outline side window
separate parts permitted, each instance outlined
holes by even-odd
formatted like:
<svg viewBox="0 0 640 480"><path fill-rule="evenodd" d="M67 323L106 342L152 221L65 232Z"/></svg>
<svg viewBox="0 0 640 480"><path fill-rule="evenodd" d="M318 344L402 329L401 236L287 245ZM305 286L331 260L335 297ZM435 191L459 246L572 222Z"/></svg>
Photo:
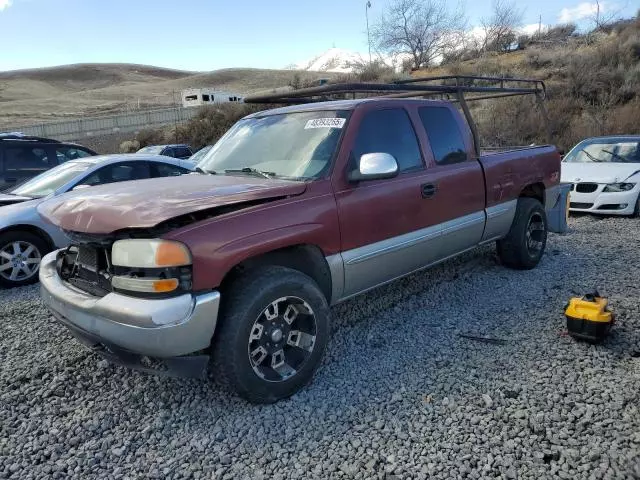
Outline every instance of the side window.
<svg viewBox="0 0 640 480"><path fill-rule="evenodd" d="M175 157L175 149L168 147L161 152L161 155L165 156L174 157Z"/></svg>
<svg viewBox="0 0 640 480"><path fill-rule="evenodd" d="M106 166L93 173L81 183L92 186L118 182L150 178L149 166L147 162L132 162L130 163L120 163Z"/></svg>
<svg viewBox="0 0 640 480"><path fill-rule="evenodd" d="M6 173L28 172L34 176L49 169L53 166L49 161L46 150L43 147L25 146L10 147L6 148L4 156L5 170Z"/></svg>
<svg viewBox="0 0 640 480"><path fill-rule="evenodd" d="M400 172L421 169L423 165L419 146L416 135L407 112L402 108L373 111L366 114L360 125L353 151L355 158L359 159L363 154L372 153L387 153L393 155L398 163Z"/></svg>
<svg viewBox="0 0 640 480"><path fill-rule="evenodd" d="M184 174L189 173L189 170L174 165L159 163L151 163L151 176L154 178L160 177L177 176Z"/></svg>
<svg viewBox="0 0 640 480"><path fill-rule="evenodd" d="M87 157L92 155L88 152L78 148L70 147L66 147L56 147L56 156L59 163L63 163L67 161Z"/></svg>
<svg viewBox="0 0 640 480"><path fill-rule="evenodd" d="M445 107L424 107L419 109L419 115L427 134L434 156L436 162L441 165L457 163L466 161L468 158L462 134L458 124L451 111Z"/></svg>
<svg viewBox="0 0 640 480"><path fill-rule="evenodd" d="M189 157L193 154L192 153L188 148L184 147L178 147L174 148L175 153L175 157L180 158L185 158Z"/></svg>

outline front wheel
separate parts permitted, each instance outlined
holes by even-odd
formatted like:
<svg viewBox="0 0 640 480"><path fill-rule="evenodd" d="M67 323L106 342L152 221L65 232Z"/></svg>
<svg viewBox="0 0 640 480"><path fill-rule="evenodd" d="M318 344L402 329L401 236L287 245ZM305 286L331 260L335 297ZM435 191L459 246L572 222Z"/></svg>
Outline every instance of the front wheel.
<svg viewBox="0 0 640 480"><path fill-rule="evenodd" d="M515 216L509 232L506 237L497 242L497 252L502 263L508 267L516 269L531 269L537 266L546 248L548 229L546 213L542 205L537 199L524 197L518 199Z"/></svg>
<svg viewBox="0 0 640 480"><path fill-rule="evenodd" d="M310 381L320 363L329 337L330 325L330 312L327 301L317 285L311 278L295 270L277 266L247 272L226 289L220 322L212 347L212 374L220 381L240 396L254 403L271 403L294 394Z"/></svg>

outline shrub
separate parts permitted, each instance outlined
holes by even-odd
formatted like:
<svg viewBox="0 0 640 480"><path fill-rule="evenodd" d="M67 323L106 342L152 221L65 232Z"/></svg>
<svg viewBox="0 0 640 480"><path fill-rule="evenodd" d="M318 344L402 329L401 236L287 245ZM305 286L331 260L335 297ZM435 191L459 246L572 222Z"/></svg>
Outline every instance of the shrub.
<svg viewBox="0 0 640 480"><path fill-rule="evenodd" d="M273 107L268 105L236 104L222 104L215 106L210 106L202 107L196 116L184 124L174 128L172 134L178 141L187 143L196 149L215 143L229 128L239 120L248 114Z"/></svg>
<svg viewBox="0 0 640 480"><path fill-rule="evenodd" d="M163 144L165 141L165 136L163 130L157 129L146 129L137 133L135 140L138 144L140 149L150 145Z"/></svg>
<svg viewBox="0 0 640 480"><path fill-rule="evenodd" d="M141 148L139 142L136 140L129 140L122 142L119 147L119 149L120 153L134 153L136 152Z"/></svg>

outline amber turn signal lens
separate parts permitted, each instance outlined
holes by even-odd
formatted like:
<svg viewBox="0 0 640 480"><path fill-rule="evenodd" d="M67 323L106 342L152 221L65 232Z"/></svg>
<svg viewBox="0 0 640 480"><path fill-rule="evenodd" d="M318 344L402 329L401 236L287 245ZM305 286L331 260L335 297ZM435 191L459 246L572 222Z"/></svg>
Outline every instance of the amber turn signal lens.
<svg viewBox="0 0 640 480"><path fill-rule="evenodd" d="M190 254L185 246L179 243L173 242L162 242L158 244L155 255L155 262L158 267L180 266L189 265L191 262Z"/></svg>
<svg viewBox="0 0 640 480"><path fill-rule="evenodd" d="M153 283L153 288L154 292L159 293L164 293L173 291L178 288L179 283L177 279L164 279L162 280L155 280Z"/></svg>

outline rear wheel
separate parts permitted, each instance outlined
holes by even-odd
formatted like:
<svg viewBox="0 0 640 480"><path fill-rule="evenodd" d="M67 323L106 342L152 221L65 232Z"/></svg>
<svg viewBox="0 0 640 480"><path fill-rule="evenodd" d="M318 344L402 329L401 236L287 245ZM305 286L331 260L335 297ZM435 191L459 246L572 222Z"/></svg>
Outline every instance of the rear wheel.
<svg viewBox="0 0 640 480"><path fill-rule="evenodd" d="M534 198L523 197L518 199L517 207L514 219L509 232L505 238L497 242L497 252L503 264L513 269L532 269L538 264L544 253L546 245L548 230L546 214L542 204Z"/></svg>
<svg viewBox="0 0 640 480"><path fill-rule="evenodd" d="M310 381L321 360L328 340L330 327L330 312L326 299L315 282L309 277L295 270L276 266L248 272L238 279L228 288L219 326L213 342L212 370L215 377L240 396L252 402L261 403L271 403L294 394Z"/></svg>
<svg viewBox="0 0 640 480"><path fill-rule="evenodd" d="M38 271L42 257L50 250L47 242L40 237L30 232L18 231L13 231L0 234L0 286L7 287L16 287L34 283L38 280Z"/></svg>

